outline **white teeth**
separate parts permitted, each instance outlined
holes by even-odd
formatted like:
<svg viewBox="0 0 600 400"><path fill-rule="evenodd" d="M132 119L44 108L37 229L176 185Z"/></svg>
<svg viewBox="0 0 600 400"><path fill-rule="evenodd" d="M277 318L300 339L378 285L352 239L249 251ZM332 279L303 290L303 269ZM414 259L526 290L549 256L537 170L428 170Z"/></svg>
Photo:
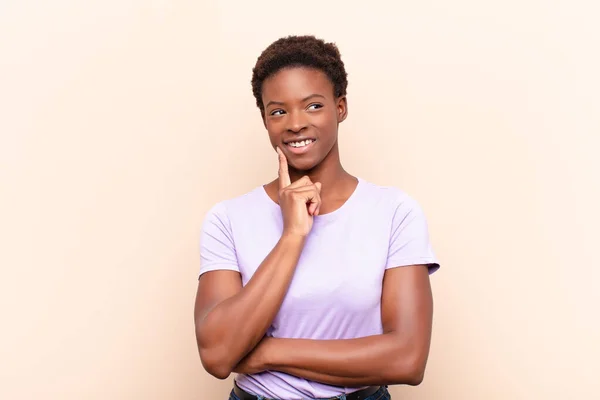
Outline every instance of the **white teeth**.
<svg viewBox="0 0 600 400"><path fill-rule="evenodd" d="M313 142L315 140L309 139L307 140L295 142L290 142L289 145L293 147L303 147Z"/></svg>

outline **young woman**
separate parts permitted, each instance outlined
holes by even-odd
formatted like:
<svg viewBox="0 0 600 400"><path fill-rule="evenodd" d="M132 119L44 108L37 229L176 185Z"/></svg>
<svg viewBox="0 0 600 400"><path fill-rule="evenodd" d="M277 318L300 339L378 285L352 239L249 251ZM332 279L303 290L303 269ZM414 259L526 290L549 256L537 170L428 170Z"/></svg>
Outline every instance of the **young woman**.
<svg viewBox="0 0 600 400"><path fill-rule="evenodd" d="M218 203L208 213L203 224L201 238L201 266L195 310L196 337L203 367L214 376L223 380L233 372L238 373L229 399L324 399L371 400L390 399L386 385L403 384L418 385L423 378L430 345L433 305L429 275L440 267L430 245L426 220L417 202L398 188L379 186L352 175L341 166L338 142L338 126L347 116L347 75L337 47L310 36L294 36L276 40L258 58L252 77L253 92L271 143L278 156L278 178L241 196Z"/></svg>

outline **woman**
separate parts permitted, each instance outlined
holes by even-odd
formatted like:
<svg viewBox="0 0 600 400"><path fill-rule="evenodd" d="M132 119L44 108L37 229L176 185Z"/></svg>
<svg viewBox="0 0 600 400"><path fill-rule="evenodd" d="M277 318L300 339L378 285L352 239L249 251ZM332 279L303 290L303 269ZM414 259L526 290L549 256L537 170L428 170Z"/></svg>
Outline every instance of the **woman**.
<svg viewBox="0 0 600 400"><path fill-rule="evenodd" d="M209 373L223 380L235 371L238 375L229 399L390 399L386 385L402 384L418 385L423 379L430 343L433 306L429 277L439 266L430 246L426 220L418 204L400 189L378 186L351 175L341 166L338 143L338 126L347 116L347 76L337 47L308 35L278 39L261 54L253 71L253 91L272 145L278 155L278 178L241 196L218 203L206 215L201 234L201 266L195 310L196 335L202 364Z"/></svg>

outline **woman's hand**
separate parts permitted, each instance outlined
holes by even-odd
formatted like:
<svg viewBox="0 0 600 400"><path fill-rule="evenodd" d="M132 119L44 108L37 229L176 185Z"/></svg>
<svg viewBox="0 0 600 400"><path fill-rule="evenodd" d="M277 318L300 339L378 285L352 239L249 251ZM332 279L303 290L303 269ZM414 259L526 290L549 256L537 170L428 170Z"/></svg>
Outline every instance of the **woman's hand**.
<svg viewBox="0 0 600 400"><path fill-rule="evenodd" d="M287 159L281 150L277 147L277 152L279 156L279 204L282 210L284 225L284 234L291 234L306 237L312 228L314 215L318 215L321 204L321 200L320 196L321 186L319 182L313 183L307 175L291 184L288 168Z"/></svg>
<svg viewBox="0 0 600 400"><path fill-rule="evenodd" d="M268 337L264 337L254 349L241 360L233 370L233 372L247 375L260 373L268 369L267 358L267 350L269 345L273 339Z"/></svg>

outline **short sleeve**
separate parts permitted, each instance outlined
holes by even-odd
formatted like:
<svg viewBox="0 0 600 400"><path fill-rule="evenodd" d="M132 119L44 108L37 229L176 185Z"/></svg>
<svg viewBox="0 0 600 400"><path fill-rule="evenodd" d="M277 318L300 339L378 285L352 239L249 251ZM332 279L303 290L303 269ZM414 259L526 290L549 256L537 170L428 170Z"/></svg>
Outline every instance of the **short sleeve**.
<svg viewBox="0 0 600 400"><path fill-rule="evenodd" d="M219 203L210 210L205 217L202 227L200 237L200 269L199 276L206 272L217 270L228 270L239 271L239 269L231 227L230 221L227 215L226 208L223 203Z"/></svg>
<svg viewBox="0 0 600 400"><path fill-rule="evenodd" d="M390 268L421 264L429 266L429 273L431 274L438 270L440 266L432 248L430 241L427 221L422 209L416 201L410 198L405 198L396 208L393 216L386 269Z"/></svg>

